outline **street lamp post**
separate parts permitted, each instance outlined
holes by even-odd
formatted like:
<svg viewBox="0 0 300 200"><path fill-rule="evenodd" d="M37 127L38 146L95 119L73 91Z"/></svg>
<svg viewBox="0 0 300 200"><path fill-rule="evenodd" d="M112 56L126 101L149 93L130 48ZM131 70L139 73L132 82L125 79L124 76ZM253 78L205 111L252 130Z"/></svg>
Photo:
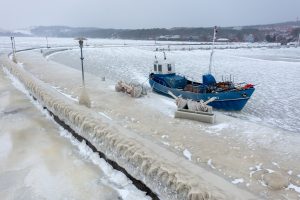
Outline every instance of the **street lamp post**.
<svg viewBox="0 0 300 200"><path fill-rule="evenodd" d="M80 60L81 58L81 62L82 76L82 85L85 86L84 73L83 60L84 60L82 48L83 48L83 41L81 38L79 41L79 45L81 54Z"/></svg>
<svg viewBox="0 0 300 200"><path fill-rule="evenodd" d="M13 62L17 63L15 62L17 62L15 54L16 52L15 45L15 41L13 36L11 36L10 39L11 39L12 49L12 58Z"/></svg>
<svg viewBox="0 0 300 200"><path fill-rule="evenodd" d="M12 51L13 55L14 53L14 49L13 38L15 37L11 36L10 39L11 39Z"/></svg>
<svg viewBox="0 0 300 200"><path fill-rule="evenodd" d="M14 54L16 54L16 49L15 42L15 38L13 36L13 42Z"/></svg>
<svg viewBox="0 0 300 200"><path fill-rule="evenodd" d="M84 70L83 61L84 60L83 53L83 41L87 39L85 38L76 38L77 41L78 39L80 50L80 56L82 73L82 89L81 94L79 98L79 104L85 105L87 107L91 107L91 103L87 92L85 86Z"/></svg>

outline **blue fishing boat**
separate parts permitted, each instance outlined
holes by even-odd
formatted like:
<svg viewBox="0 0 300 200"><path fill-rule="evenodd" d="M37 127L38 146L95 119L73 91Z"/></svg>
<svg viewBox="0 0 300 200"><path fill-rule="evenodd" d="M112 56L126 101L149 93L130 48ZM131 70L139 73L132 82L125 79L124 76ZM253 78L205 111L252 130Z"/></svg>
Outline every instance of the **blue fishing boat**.
<svg viewBox="0 0 300 200"><path fill-rule="evenodd" d="M214 77L211 73L211 67L212 59L214 51L214 43L216 36L216 27L214 33L212 49L210 57L209 73L202 76L202 82L196 82L182 75L176 73L174 64L167 61L165 53L164 54L164 60L160 61L155 57L154 65L149 76L149 81L150 85L155 92L168 96L169 96L168 91L171 91L174 95L179 96L185 99L191 99L197 101L206 101L214 96L217 99L212 102L208 104L214 108L231 111L237 111L242 110L253 93L255 89L253 84L245 83L235 83L231 80L217 82Z"/></svg>

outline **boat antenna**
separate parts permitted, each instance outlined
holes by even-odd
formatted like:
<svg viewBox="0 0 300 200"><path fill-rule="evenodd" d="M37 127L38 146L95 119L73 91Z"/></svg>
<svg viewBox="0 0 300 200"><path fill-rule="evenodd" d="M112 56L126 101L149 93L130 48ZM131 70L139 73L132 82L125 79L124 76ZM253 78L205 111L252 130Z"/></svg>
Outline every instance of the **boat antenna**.
<svg viewBox="0 0 300 200"><path fill-rule="evenodd" d="M164 60L166 60L166 56L165 52L163 52L164 54Z"/></svg>
<svg viewBox="0 0 300 200"><path fill-rule="evenodd" d="M211 48L210 60L209 65L209 74L211 74L212 60L213 59L214 47L216 36L217 30L217 26L215 26L214 29L213 40Z"/></svg>

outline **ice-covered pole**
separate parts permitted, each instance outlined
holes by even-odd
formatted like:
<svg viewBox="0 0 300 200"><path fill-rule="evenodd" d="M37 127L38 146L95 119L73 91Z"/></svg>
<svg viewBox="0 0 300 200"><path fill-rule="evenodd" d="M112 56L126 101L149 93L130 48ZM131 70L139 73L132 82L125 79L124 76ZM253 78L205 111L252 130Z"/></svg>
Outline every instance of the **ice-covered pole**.
<svg viewBox="0 0 300 200"><path fill-rule="evenodd" d="M15 41L13 36L9 37L11 38L12 50L12 58L13 62L17 63L16 56L15 55L16 51L15 46Z"/></svg>
<svg viewBox="0 0 300 200"><path fill-rule="evenodd" d="M215 26L214 29L213 40L211 48L210 60L209 65L209 74L211 74L212 61L213 57L214 49L215 42L217 30L217 26Z"/></svg>
<svg viewBox="0 0 300 200"><path fill-rule="evenodd" d="M15 38L13 36L13 43L14 55L16 54L16 49L15 42Z"/></svg>
<svg viewBox="0 0 300 200"><path fill-rule="evenodd" d="M13 37L14 36L11 36L10 38L11 40L12 50L13 56L15 52L14 51Z"/></svg>
<svg viewBox="0 0 300 200"><path fill-rule="evenodd" d="M79 104L84 105L87 107L91 107L91 103L87 92L85 86L84 70L83 61L84 60L83 53L83 49L82 51L83 45L83 40L87 40L84 38L78 38L80 50L81 55L80 57L81 61L82 77L82 89L81 94L79 98Z"/></svg>
<svg viewBox="0 0 300 200"><path fill-rule="evenodd" d="M83 48L83 40L81 39L80 38L79 43L81 55L80 60L81 58L81 62L82 74L82 85L85 86L84 73L83 60L84 60L82 48Z"/></svg>

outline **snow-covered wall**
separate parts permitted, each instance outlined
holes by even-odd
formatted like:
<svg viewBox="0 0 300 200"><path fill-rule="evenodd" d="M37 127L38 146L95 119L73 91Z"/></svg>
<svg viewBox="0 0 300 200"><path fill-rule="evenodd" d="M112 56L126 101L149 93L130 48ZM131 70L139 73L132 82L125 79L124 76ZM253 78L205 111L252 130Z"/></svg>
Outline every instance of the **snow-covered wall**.
<svg viewBox="0 0 300 200"><path fill-rule="evenodd" d="M104 153L108 158L116 162L134 177L143 182L162 199L178 199L182 200L187 199L191 200L210 199L258 199L251 194L236 187L227 182L223 179L177 156L173 153L167 151L158 145L124 128L110 122L104 120L91 109L79 105L67 99L45 83L39 80L26 71L11 61L6 55L0 56L0 63L2 67L6 67L10 73L19 79L36 99L45 107L57 116L79 134L90 142L100 151Z"/></svg>

